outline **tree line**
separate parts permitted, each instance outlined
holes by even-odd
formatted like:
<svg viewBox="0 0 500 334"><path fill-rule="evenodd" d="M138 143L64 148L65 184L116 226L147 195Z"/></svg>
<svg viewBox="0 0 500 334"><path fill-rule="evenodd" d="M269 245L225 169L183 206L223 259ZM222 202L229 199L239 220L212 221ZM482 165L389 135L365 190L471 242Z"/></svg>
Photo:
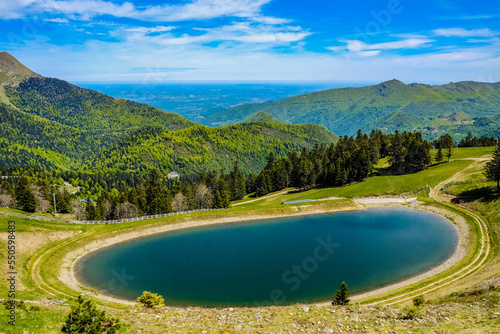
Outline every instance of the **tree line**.
<svg viewBox="0 0 500 334"><path fill-rule="evenodd" d="M286 158L276 160L272 152L269 156L267 164L258 176L250 175L247 181L247 192L256 192L257 197L271 192L281 190L291 186L304 190L319 186L340 186L365 180L372 172L373 168L381 158L387 158L390 165L386 172L393 174L400 174L413 173L425 169L431 162L430 151L432 147L431 143L423 139L420 133L397 132L387 135L375 130L368 135L358 131L357 137L341 137L337 143L317 145L309 151L304 149L300 153L294 150L289 153Z"/></svg>
<svg viewBox="0 0 500 334"><path fill-rule="evenodd" d="M440 163L446 156L449 160L453 152L454 142L450 135L444 135L432 143L423 139L420 133L398 132L386 135L379 131L372 131L369 135L358 131L357 136L341 137L337 143L316 145L311 150L291 151L283 158L277 158L273 152L268 153L267 163L258 175L251 174L245 179L239 162L235 160L231 172L215 171L173 179L167 178L154 168L144 177L139 174L119 172L111 173L87 173L76 171L21 169L3 168L1 173L15 177L4 177L0 183L0 206L17 208L29 212L39 211L76 214L78 220L111 220L205 208L228 208L231 201L239 200L251 193L260 196L295 186L299 191L321 186L340 186L363 181L375 172L379 173L382 168L373 168L381 162L387 165L382 172L394 175L412 173L425 169L433 162ZM498 182L499 158L496 152L494 161L488 165L488 178ZM62 185L66 180L79 188L71 194ZM485 143L491 139L469 139L470 143ZM429 154L433 146L438 149L434 158Z"/></svg>
<svg viewBox="0 0 500 334"><path fill-rule="evenodd" d="M468 132L467 137L463 139L459 142L459 147L481 147L492 146L496 146L498 138L494 137L480 137L482 138L472 137L472 132Z"/></svg>

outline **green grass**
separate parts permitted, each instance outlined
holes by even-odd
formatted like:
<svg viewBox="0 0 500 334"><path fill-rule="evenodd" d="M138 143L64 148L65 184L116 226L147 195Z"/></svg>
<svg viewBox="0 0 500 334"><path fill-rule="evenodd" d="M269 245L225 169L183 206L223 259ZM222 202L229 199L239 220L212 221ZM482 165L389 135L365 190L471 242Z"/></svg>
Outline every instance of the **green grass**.
<svg viewBox="0 0 500 334"><path fill-rule="evenodd" d="M477 158L481 158L486 155L490 155L494 152L494 147L493 146L489 147L470 147L456 148L452 150L452 154L451 159ZM431 150L431 157L434 158L438 150L434 149L435 150ZM443 151L443 153L446 157L446 151Z"/></svg>
<svg viewBox="0 0 500 334"><path fill-rule="evenodd" d="M15 326L8 325L6 320L8 315L8 311L4 309L4 305L0 305L0 332L7 334L34 333L46 334L47 333L60 333L66 314L70 309L66 306L42 306L42 311L31 311L17 310L16 315L17 317ZM27 308L28 307L35 304L26 303Z"/></svg>
<svg viewBox="0 0 500 334"><path fill-rule="evenodd" d="M121 224L99 225L81 225L42 221L34 219L14 217L10 218L4 215L0 215L1 232L5 232L8 219L15 219L18 233L51 233L55 231L77 231L81 232L71 237L71 242L60 246L65 241L52 241L44 245L31 254L24 253L20 250L19 263L21 283L26 289L18 292L21 299L38 300L52 296L41 290L31 278L31 263L47 250L51 250L40 262L40 275L49 286L58 290L57 297L62 300L71 301L65 294L75 296L77 293L59 281L58 276L62 258L69 252L96 240L130 229L140 230L154 226L175 224L188 220L210 220L220 218L234 217L239 219L251 216L268 215L285 215L297 213L309 213L321 210L329 211L350 209L353 203L348 199L343 199L285 205L280 204L284 201L325 198L334 196L339 197L364 196L383 194L395 194L416 189L428 184L433 186L470 165L473 160L457 160L433 166L427 170L411 175L373 177L364 182L340 188L325 188L273 196L266 196L254 202L235 206L226 210L193 213L184 215ZM486 217L493 235L494 245L496 245L500 219L500 198L483 190L474 192L475 187L482 187L489 184L456 185L455 194L470 191L475 196L464 205ZM20 322L27 333L55 333L59 331L65 316L69 309L67 305L57 306L45 306L41 312L28 312L20 311ZM138 314L130 307L100 300L99 297L89 297L108 307L118 308L117 316L130 322L125 328L133 330L147 328L148 334L172 330L161 321L150 326L146 324L149 318ZM444 277L463 265L476 254L478 243L476 238L477 228L469 217L464 217L471 225L469 251L466 258L445 272L409 287L402 288L397 293L405 292L437 279ZM256 312L279 317L283 323L291 323L304 320L303 316L293 313L297 306L289 306L277 309L257 309L241 310L242 314L254 319ZM470 282L478 282L491 276L500 274L499 260L496 256L482 271L467 278ZM178 318L188 326L182 328L193 331L193 323L213 324L211 318ZM484 149L463 150L462 157L475 157L483 155ZM17 333L0 322L0 332ZM479 167L468 171L465 179L482 171ZM264 332L274 327L266 323L259 329ZM423 192L422 200L428 203L432 203ZM5 263L5 255L3 251L0 255L0 262ZM6 283L1 281L0 290L6 291ZM451 206L444 204L437 204L446 206L449 210L458 212ZM6 244L2 239L0 247L5 250ZM17 210L1 210L1 211L21 213ZM494 247L494 253L498 257L498 247ZM255 199L248 196L241 202ZM4 316L6 311L1 309L0 316ZM453 286L443 290L452 292ZM176 320L179 315L171 314ZM364 315L367 311L358 311ZM395 291L388 295L395 295Z"/></svg>
<svg viewBox="0 0 500 334"><path fill-rule="evenodd" d="M358 197L382 195L394 195L412 191L424 187L428 185L432 187L436 185L448 177L462 170L471 164L474 161L463 160L447 163L443 163L439 165L433 166L424 171L414 174L391 176L377 176L369 178L366 181L342 187L334 188L325 188L313 189L308 191L284 195L240 205L239 208L245 208L268 207L275 206L285 201L290 201L304 199L316 199L332 197Z"/></svg>

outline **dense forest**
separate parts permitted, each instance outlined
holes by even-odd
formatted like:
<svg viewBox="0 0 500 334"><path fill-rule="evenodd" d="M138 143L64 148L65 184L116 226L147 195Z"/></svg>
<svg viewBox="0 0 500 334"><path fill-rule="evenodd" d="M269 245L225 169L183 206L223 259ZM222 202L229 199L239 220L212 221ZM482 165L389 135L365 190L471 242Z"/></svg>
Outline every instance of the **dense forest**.
<svg viewBox="0 0 500 334"><path fill-rule="evenodd" d="M390 166L387 171L393 174L413 173L425 169L431 162L430 151L432 147L430 143L422 138L421 133L398 133L385 135L380 131L372 131L369 136L359 131L355 138L344 136L336 144L326 145L317 145L311 151L303 150L300 155L297 151L290 152L286 158L275 160L274 155L270 155L266 166L253 183L253 178L249 176L249 183L254 186L248 190L254 191L259 196L291 186L301 189L307 189L318 186L340 186L354 182L361 182L369 176L375 164L382 158L389 157Z"/></svg>
<svg viewBox="0 0 500 334"><path fill-rule="evenodd" d="M194 175L169 178L154 167L145 174L122 172L95 173L76 171L8 168L3 170L4 178L0 186L0 207L15 207L29 212L40 211L64 213L74 213L78 219L97 220L110 220L204 208L228 208L231 202L252 193L257 196L292 187L300 191L322 186L335 187L366 180L376 169L378 174L381 169L373 167L381 161L387 161L387 167L382 169L384 173L392 175L414 173L424 169L434 162L440 163L454 146L454 140L447 134L432 144L422 138L421 133L394 133L387 136L380 131L372 131L369 135L358 131L356 137L342 137L336 143L315 145L312 149L293 150L284 156L276 157L275 151L270 151L265 165L258 174L244 175L239 161L235 160L229 173L222 169ZM437 156L432 158L430 154L433 144L439 149ZM67 181L74 187L71 195L63 185ZM488 139L471 138L472 142L481 143Z"/></svg>
<svg viewBox="0 0 500 334"><path fill-rule="evenodd" d="M123 99L116 99L93 90L81 88L60 79L40 77L31 77L21 82L17 87L5 86L5 92L11 103L21 111L82 130L92 131L105 130L118 130L149 125L159 125L169 130L178 130L197 124L173 113L168 113L150 106Z"/></svg>
<svg viewBox="0 0 500 334"><path fill-rule="evenodd" d="M184 175L196 175L204 170L217 169L231 170L234 159L240 160L244 174L259 172L264 165L268 152L273 151L280 157L294 149L309 148L318 143L327 143L336 141L337 137L321 126L310 124L292 125L288 124L260 123L241 124L218 128L211 128L199 125L194 125L182 130L172 131L162 126L149 126L135 127L117 131L99 130L88 131L66 125L18 110L0 103L0 165L4 168L12 167L72 170L97 170L107 172L127 171L133 173L145 174L154 167L165 173L176 170ZM249 136L254 140L248 141Z"/></svg>

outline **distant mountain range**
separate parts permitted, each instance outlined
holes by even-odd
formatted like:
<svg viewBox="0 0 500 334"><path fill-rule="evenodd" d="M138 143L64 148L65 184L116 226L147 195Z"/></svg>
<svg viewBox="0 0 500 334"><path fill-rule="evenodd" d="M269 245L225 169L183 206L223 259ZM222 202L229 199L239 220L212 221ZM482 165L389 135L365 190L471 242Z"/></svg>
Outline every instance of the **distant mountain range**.
<svg viewBox="0 0 500 334"><path fill-rule="evenodd" d="M220 112L210 116L202 123L211 126L219 126L244 122L253 117L261 118L264 111L268 117L273 117L283 122L292 124L307 123L322 125L332 132L339 135L354 135L359 128L365 132L380 129L387 133L396 131L420 131L427 139L433 139L448 132L456 139L464 138L469 131L478 136L500 136L500 83L483 83L468 81L434 86L422 84L405 84L397 80L392 80L375 85L362 87L334 89L296 96L273 102L240 105Z"/></svg>
<svg viewBox="0 0 500 334"><path fill-rule="evenodd" d="M281 157L291 150L334 141L338 138L322 126L311 124L296 125L272 123L262 119L243 124L212 128L197 124L173 113L168 113L153 107L122 99L115 99L99 92L78 87L62 80L40 76L20 63L8 53L0 52L0 167L38 167L88 170L145 172L153 167L159 168L164 173L174 170L186 174L231 168L235 159L239 159L244 172L258 172L265 164L270 151Z"/></svg>

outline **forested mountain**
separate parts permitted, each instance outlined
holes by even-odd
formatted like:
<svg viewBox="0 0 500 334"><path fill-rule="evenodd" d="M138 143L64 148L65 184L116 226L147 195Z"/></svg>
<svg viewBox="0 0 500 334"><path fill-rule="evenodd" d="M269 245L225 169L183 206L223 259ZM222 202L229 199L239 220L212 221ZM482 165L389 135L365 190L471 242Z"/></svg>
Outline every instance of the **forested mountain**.
<svg viewBox="0 0 500 334"><path fill-rule="evenodd" d="M500 83L459 82L438 86L433 86L422 84L405 84L397 80L391 80L377 85L355 88L346 88L334 89L297 96L277 101L251 105L240 105L215 114L205 120L204 124L218 126L242 122L257 112L263 111L287 123L310 123L322 125L332 132L341 135L354 135L359 128L367 132L380 129L387 133L398 131L421 131L426 138L433 139L447 132L459 139L465 136L469 131L478 136L487 136L500 135Z"/></svg>
<svg viewBox="0 0 500 334"><path fill-rule="evenodd" d="M209 128L195 123L173 113L167 113L153 107L121 99L116 99L95 91L78 87L62 80L43 77L28 69L7 53L0 53L0 76L3 99L0 103L0 168L34 168L115 172L120 171L134 171L144 174L153 167L165 173L176 169L183 175L223 169L230 170L235 160L239 160L244 173L258 172L264 165L270 150L280 157L294 149L309 148L319 143L330 143L336 141L337 137L321 126L311 124L293 125L266 123L267 118L257 117L251 123L217 128Z"/></svg>
<svg viewBox="0 0 500 334"><path fill-rule="evenodd" d="M251 115L250 117L246 119L244 123L248 123L265 122L280 123L284 123L284 122L264 111L261 111Z"/></svg>
<svg viewBox="0 0 500 334"><path fill-rule="evenodd" d="M182 170L187 173L194 174L215 170L227 169L233 165L234 160L238 160L245 173L258 173L265 165L268 154L272 151L279 157L283 157L288 152L294 149L310 148L316 144L336 142L338 138L323 127L310 124L294 125L267 123L252 123L250 124L240 124L216 128L211 128L200 125L177 131L168 131L160 127L146 127L127 133L115 144L104 150L89 162L89 168L93 167L102 170L112 169L142 171L150 170L154 167L165 173L174 170Z"/></svg>
<svg viewBox="0 0 500 334"><path fill-rule="evenodd" d="M197 124L177 114L164 112L156 108L127 100L113 98L93 90L81 88L59 79L40 77L30 77L15 87L5 86L5 92L11 103L20 110L35 115L83 130L121 130L132 127L155 125L159 125L171 130L182 129Z"/></svg>

